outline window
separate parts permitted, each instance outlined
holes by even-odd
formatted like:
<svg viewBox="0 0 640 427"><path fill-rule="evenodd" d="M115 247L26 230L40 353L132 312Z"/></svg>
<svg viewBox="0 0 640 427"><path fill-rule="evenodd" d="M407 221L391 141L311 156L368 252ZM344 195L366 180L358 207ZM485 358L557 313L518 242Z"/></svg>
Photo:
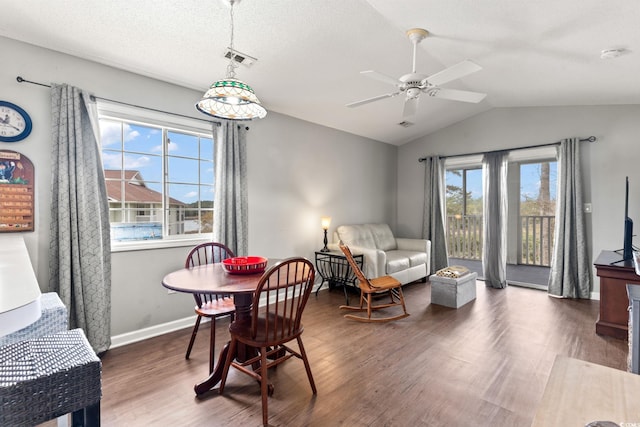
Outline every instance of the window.
<svg viewBox="0 0 640 427"><path fill-rule="evenodd" d="M163 117L140 117L141 112L136 110L134 115L99 108L99 117L102 151L102 158L108 195L112 242L162 241L210 237L213 229L214 171L214 146L209 123L199 124L162 121Z"/></svg>
<svg viewBox="0 0 640 427"><path fill-rule="evenodd" d="M482 205L482 169L478 168L468 169L451 169L446 171L446 199L447 215L482 215L483 208Z"/></svg>

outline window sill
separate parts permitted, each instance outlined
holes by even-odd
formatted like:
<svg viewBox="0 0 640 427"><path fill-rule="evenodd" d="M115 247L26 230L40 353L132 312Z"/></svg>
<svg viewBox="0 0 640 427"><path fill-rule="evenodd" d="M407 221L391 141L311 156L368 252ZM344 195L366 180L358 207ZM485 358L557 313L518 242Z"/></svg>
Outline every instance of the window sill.
<svg viewBox="0 0 640 427"><path fill-rule="evenodd" d="M190 247L205 242L212 241L212 237L197 237L199 238L156 240L126 242L113 242L111 245L111 253L145 250L150 250L180 247Z"/></svg>

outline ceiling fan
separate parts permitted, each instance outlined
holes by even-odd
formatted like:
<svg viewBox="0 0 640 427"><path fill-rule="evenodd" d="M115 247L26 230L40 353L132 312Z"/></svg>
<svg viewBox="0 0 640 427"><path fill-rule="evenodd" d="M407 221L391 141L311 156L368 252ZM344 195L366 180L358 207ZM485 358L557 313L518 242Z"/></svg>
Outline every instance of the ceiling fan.
<svg viewBox="0 0 640 427"><path fill-rule="evenodd" d="M410 117L416 113L420 94L424 93L431 97L473 103L477 103L483 100L487 94L461 90L441 88L440 85L466 76L483 68L469 60L465 60L430 76L416 72L416 53L418 44L428 35L428 31L420 28L414 28L407 31L407 35L413 45L413 62L412 73L403 75L398 80L375 71L362 71L361 74L369 77L395 86L397 91L351 103L345 106L352 108L383 99L396 96L402 93L406 93L403 117Z"/></svg>

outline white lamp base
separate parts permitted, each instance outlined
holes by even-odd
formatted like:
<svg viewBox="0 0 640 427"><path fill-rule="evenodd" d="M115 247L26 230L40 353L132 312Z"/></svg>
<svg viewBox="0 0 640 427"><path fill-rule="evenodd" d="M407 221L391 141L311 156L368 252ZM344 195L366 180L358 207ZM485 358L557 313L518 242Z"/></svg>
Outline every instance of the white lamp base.
<svg viewBox="0 0 640 427"><path fill-rule="evenodd" d="M0 336L4 336L22 329L37 321L41 315L41 311L40 296L38 296L36 300L23 306L0 314Z"/></svg>

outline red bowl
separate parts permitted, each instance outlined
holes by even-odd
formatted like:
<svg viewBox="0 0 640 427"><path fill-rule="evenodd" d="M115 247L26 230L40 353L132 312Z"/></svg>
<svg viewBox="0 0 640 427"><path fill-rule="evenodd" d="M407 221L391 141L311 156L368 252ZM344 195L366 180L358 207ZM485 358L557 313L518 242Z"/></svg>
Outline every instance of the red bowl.
<svg viewBox="0 0 640 427"><path fill-rule="evenodd" d="M222 261L223 266L228 273L235 274L252 274L264 272L268 262L267 258L255 256L248 256L246 257L239 257L229 258Z"/></svg>

